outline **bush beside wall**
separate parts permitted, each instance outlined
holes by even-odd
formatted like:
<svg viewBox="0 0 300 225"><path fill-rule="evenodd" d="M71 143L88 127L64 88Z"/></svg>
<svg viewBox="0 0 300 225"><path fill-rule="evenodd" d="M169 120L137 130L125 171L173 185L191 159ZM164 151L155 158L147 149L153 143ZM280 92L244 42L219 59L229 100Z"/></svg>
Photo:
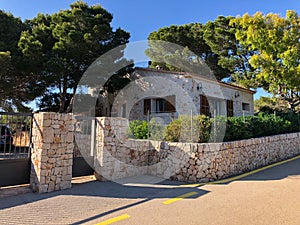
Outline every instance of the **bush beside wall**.
<svg viewBox="0 0 300 225"><path fill-rule="evenodd" d="M288 133L296 132L300 131L299 127L299 115L295 114L283 114L279 116L271 114L262 114L262 113L256 116L236 117L222 117L212 118L202 115L192 116L192 120L190 116L181 116L177 119L173 120L168 126L164 127L152 121L149 124L145 121L130 121L130 131L128 137L139 139L149 139L153 140L177 142L187 142L200 143L230 141L240 140L274 135ZM226 132L224 126L226 123Z"/></svg>

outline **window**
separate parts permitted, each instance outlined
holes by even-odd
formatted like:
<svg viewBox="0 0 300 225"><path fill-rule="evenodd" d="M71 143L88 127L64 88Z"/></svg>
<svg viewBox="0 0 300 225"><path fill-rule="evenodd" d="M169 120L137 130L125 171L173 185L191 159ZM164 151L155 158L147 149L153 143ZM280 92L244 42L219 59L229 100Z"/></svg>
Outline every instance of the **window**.
<svg viewBox="0 0 300 225"><path fill-rule="evenodd" d="M227 117L233 117L233 101L231 100L227 100Z"/></svg>
<svg viewBox="0 0 300 225"><path fill-rule="evenodd" d="M144 99L144 115L148 115L146 114L151 113L151 99Z"/></svg>
<svg viewBox="0 0 300 225"><path fill-rule="evenodd" d="M175 95L173 96L167 96L164 98L148 99L144 99L144 115L146 115L149 113L167 113L174 112L176 111L175 104ZM152 109L151 107L152 105Z"/></svg>
<svg viewBox="0 0 300 225"><path fill-rule="evenodd" d="M211 117L215 115L213 114L220 115L221 113L221 99L213 98L207 98L206 96L202 95L200 95L200 113L207 116Z"/></svg>
<svg viewBox="0 0 300 225"><path fill-rule="evenodd" d="M248 103L242 103L242 110L245 111L250 111L250 104Z"/></svg>
<svg viewBox="0 0 300 225"><path fill-rule="evenodd" d="M202 95L200 95L200 113L207 116L210 116L210 111L208 99L207 100L206 96Z"/></svg>
<svg viewBox="0 0 300 225"><path fill-rule="evenodd" d="M164 99L156 99L156 113L161 113L166 111L166 100Z"/></svg>

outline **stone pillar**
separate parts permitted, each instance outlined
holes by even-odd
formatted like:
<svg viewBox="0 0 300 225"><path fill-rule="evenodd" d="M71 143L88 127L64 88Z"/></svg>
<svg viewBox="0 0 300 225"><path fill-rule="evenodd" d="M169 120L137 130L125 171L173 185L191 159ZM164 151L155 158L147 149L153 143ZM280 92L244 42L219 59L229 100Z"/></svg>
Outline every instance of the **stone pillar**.
<svg viewBox="0 0 300 225"><path fill-rule="evenodd" d="M126 166L124 162L126 156L126 150L123 146L126 141L126 133L128 126L128 120L124 118L120 118L118 117L114 118L108 117L98 117L96 121L97 122L96 131L96 153L94 158L95 174L96 179L102 181L119 179L125 177L126 170L125 168Z"/></svg>
<svg viewBox="0 0 300 225"><path fill-rule="evenodd" d="M42 112L33 115L32 139L31 160L31 166L30 185L35 192L44 193L71 188L72 173L73 155L74 141L73 143L74 135L74 119L72 114L61 114L49 112Z"/></svg>

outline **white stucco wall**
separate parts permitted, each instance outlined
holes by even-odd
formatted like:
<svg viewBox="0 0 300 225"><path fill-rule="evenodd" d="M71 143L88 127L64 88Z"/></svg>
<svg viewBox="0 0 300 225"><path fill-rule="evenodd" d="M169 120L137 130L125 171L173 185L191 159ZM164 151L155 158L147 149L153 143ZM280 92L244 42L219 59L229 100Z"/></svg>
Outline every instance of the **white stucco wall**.
<svg viewBox="0 0 300 225"><path fill-rule="evenodd" d="M219 115L227 115L227 105L226 100L232 100L233 102L234 116L253 115L254 111L253 92L249 90L219 82L204 77L196 76L192 76L187 74L173 73L164 71L147 69L138 69L134 72L139 79L132 82L119 93L115 100L114 106L118 115L114 116L120 116L121 110L120 106L126 103L126 117L133 119L145 119L148 117L144 113L144 103L143 99L148 98L163 98L167 96L174 95L176 96L176 101L175 105L177 113L176 116L181 115L200 114L200 95L204 95L208 98L213 98L219 100ZM249 104L249 110L243 111L242 104L244 103Z"/></svg>

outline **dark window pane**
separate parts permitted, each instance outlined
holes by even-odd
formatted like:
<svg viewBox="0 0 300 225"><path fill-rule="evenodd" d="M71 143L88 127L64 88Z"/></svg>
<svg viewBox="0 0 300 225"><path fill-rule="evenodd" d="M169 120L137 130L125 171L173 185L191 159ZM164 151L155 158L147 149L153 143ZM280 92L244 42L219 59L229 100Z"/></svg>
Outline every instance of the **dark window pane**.
<svg viewBox="0 0 300 225"><path fill-rule="evenodd" d="M227 100L227 117L233 117L233 101L231 100Z"/></svg>

